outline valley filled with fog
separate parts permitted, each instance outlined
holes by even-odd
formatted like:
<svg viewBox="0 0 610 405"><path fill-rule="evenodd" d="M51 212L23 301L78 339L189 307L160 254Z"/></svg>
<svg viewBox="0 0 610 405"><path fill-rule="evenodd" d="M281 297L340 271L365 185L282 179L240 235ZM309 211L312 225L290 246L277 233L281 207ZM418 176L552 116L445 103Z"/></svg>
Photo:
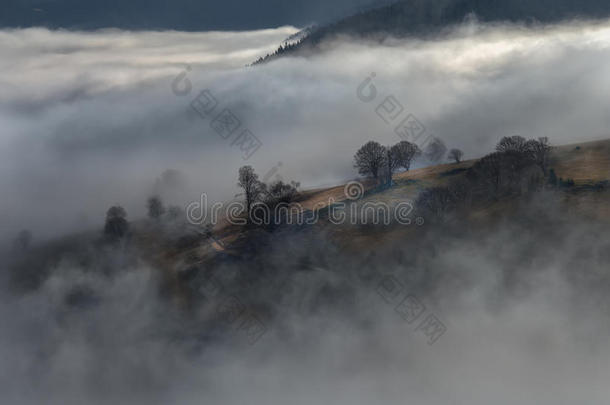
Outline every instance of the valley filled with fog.
<svg viewBox="0 0 610 405"><path fill-rule="evenodd" d="M286 58L267 65L244 67L298 30L292 28L234 33L134 33L111 30L84 33L38 29L0 31L1 71L0 117L2 121L0 172L2 226L10 236L25 226L44 238L101 224L106 207L120 202L132 217L144 216L144 199L156 190L171 203L184 206L204 192L216 200L229 200L236 194L235 177L238 166L250 163L262 177L282 162L278 174L285 180L300 181L303 188L336 184L355 176L350 157L358 146L372 138L383 144L398 142L393 125L386 124L376 113L377 106L390 94L448 147L461 147L469 159L486 154L502 136L518 134L526 137L549 136L556 145L606 138L610 84L604 64L610 57L610 29L607 24L578 22L535 29L512 26L484 26L471 22L434 41L388 39L381 44L339 39L324 46L325 52L308 57ZM230 139L223 139L210 126L211 120L200 117L189 105L206 88L218 100L218 110L228 108L263 144L246 162ZM167 169L179 170L183 177L179 189L155 190L155 183ZM357 97L357 89L374 71L377 99L367 104ZM177 97L171 83L184 71L192 91ZM178 85L178 94L189 89L182 81Z"/></svg>
<svg viewBox="0 0 610 405"><path fill-rule="evenodd" d="M30 229L36 243L32 255L0 248L0 402L13 405L40 404L375 404L605 404L610 396L610 334L610 231L605 223L565 209L559 187L498 204L498 220L469 223L464 217L446 225L429 222L393 239L375 227L368 236L379 244L345 250L328 228L244 232L241 252L221 251L207 262L188 262L205 249L185 244L177 224L146 221L147 198L156 194L168 205L184 207L205 193L215 202L236 199L238 167L251 164L261 178L299 181L302 190L341 185L357 177L352 156L369 139L388 146L401 140L379 114L378 105L391 95L449 148L460 148L468 160L488 155L503 136L549 137L554 147L610 138L610 21L572 21L554 25L481 24L474 18L426 39L388 37L381 42L341 36L321 44L321 50L250 66L300 29L294 27L234 32L125 31L113 29L85 32L36 28L0 30L0 245L7 246L21 229ZM201 297L203 275L214 274L225 293L250 304L265 320L264 333L252 343L230 327L219 329L212 308L218 297ZM214 116L203 117L191 104L205 90L218 102L215 114L228 109L262 144L250 156L212 127ZM406 323L385 283L394 279L447 328L441 339L432 341L419 322ZM100 240L107 208L124 206L137 238L113 244ZM412 169L438 163L419 159Z"/></svg>

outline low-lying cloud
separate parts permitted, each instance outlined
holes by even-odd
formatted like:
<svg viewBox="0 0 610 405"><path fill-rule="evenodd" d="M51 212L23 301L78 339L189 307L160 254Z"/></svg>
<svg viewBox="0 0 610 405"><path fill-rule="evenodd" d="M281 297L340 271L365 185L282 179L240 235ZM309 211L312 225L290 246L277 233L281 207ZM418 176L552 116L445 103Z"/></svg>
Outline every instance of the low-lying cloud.
<svg viewBox="0 0 610 405"><path fill-rule="evenodd" d="M272 314L266 318L268 331L252 346L225 328L220 335L207 318L215 303L201 300L185 312L176 298L161 294L162 271L129 259L134 251L123 249L97 251L87 265L65 258L37 289L18 295L5 283L0 283L0 359L0 398L10 404L203 404L374 404L515 404L553 405L580 402L603 404L608 398L607 378L610 357L607 342L609 309L607 260L610 235L606 226L570 220L552 208L552 200L542 199L512 216L503 227L464 233L462 228L426 229L407 245L400 239L376 251L353 254L339 249L321 233L277 235L253 261L200 268L201 272L213 271L231 294ZM382 279L392 275L446 325L447 331L432 346L417 328L418 320L409 325L379 291ZM99 271L110 263L112 272ZM192 280L194 292L199 284Z"/></svg>
<svg viewBox="0 0 610 405"><path fill-rule="evenodd" d="M277 173L286 180L300 181L304 188L331 184L355 177L351 156L360 145L372 139L388 145L400 139L376 113L377 105L391 94L426 127L426 131L444 140L448 147L460 147L470 159L489 152L501 136L519 134L529 137L548 136L554 144L575 143L607 137L610 80L605 68L610 52L610 29L607 22L574 22L550 27L526 28L515 25L481 26L472 21L448 34L433 40L389 39L380 44L342 38L323 45L324 51L316 55L282 58L266 65L244 67L257 57L273 50L283 39L298 30L291 28L237 33L125 32L113 30L86 33L37 29L0 31L0 119L1 123L0 158L1 221L9 236L24 227L43 237L101 224L106 207L120 202L132 218L144 214L146 196L156 191L154 182L167 169L178 169L186 179L182 190L167 196L168 202L183 205L198 198L202 191L219 200L234 197L237 167L251 163L261 177L282 162ZM232 138L222 139L188 104L206 87L218 101L218 113L227 107L263 144L247 162ZM378 99L366 104L355 95L358 86L374 72ZM183 71L192 87L188 95L176 96L172 90L172 81Z"/></svg>

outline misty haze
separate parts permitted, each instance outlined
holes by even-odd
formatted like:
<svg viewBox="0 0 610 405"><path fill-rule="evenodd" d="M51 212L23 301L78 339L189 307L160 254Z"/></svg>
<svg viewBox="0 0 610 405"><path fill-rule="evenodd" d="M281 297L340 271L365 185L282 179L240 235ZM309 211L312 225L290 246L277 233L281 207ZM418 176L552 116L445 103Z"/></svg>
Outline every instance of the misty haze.
<svg viewBox="0 0 610 405"><path fill-rule="evenodd" d="M607 404L610 399L610 77L610 5L597 1L449 0L262 2L258 6L239 0L223 3L180 1L171 7L159 1L112 2L59 0L8 1L0 7L0 404L426 404Z"/></svg>

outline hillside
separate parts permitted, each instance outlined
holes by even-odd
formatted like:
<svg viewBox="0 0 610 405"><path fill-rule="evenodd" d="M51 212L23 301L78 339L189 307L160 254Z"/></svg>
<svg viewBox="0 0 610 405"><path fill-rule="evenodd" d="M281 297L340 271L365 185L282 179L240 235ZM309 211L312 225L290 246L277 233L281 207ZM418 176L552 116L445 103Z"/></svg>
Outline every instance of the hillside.
<svg viewBox="0 0 610 405"><path fill-rule="evenodd" d="M610 190L606 183L610 178L610 140L599 141L553 147L550 157L550 166L562 180L574 179L574 185L559 188L561 207L574 215L603 221L610 221ZM352 249L382 245L387 241L397 238L406 238L417 235L421 226L416 224L417 212L412 213L414 224L410 226L366 226L334 225L323 217L330 200L336 203L348 201L345 192L346 184L334 187L304 191L298 203L305 210L317 209L321 211L320 219L315 226L316 232L326 233L343 248ZM422 168L400 173L394 176L394 186L388 189L377 189L370 180L361 180L366 194L356 203L360 205L367 203L389 203L399 201L415 201L422 190L445 185L452 179L460 178L478 160L474 159L456 164L444 164ZM238 255L244 239L248 239L242 227L228 225L224 223L215 228L215 240L210 244L206 242L204 248L199 247L188 253L196 255L201 254L200 259L208 258L218 253ZM475 223L486 223L506 217L520 204L520 200L503 200L481 207L468 213L469 220Z"/></svg>
<svg viewBox="0 0 610 405"><path fill-rule="evenodd" d="M340 36L348 36L381 40L388 36L402 37L417 36L422 37L441 34L445 29L463 22L474 14L480 22L489 23L507 22L532 24L537 23L555 23L576 18L593 18L598 19L610 16L610 3L596 0L579 1L575 0L547 0L533 1L509 0L500 2L491 0L403 0L392 4L352 15L329 25L320 26L296 44L280 47L275 54L261 58L255 63L262 63L284 55L314 51L321 42Z"/></svg>
<svg viewBox="0 0 610 405"><path fill-rule="evenodd" d="M606 140L599 141L561 146L554 149L551 161L551 165L556 171L558 177L569 178L573 179L577 185L592 185L610 178L610 142Z"/></svg>
<svg viewBox="0 0 610 405"><path fill-rule="evenodd" d="M303 191L298 202L305 212L316 212L318 220L312 225L284 225L269 229L250 228L221 221L215 226L211 235L201 227L187 224L183 221L164 224L141 220L132 222L129 244L137 253L135 261L145 261L160 269L167 289L174 292L172 296L185 298L182 281L191 269L209 265L215 266L226 261L247 261L272 245L275 237L285 242L300 234L313 239L323 238L342 251L360 253L390 246L398 241L413 243L435 226L428 217L414 209L409 214L410 224L377 225L370 223L332 223L329 219L329 204L335 205L345 202L360 209L367 204L392 204L408 202L413 205L422 191L445 185L466 175L468 169L476 163L477 159L455 164L445 164L417 169L395 175L392 188L379 188L370 180L361 180L364 193L356 202L346 197L346 185ZM610 140L599 141L554 147L550 155L550 166L565 185L545 190L554 196L549 201L553 208L570 219L610 223L610 190L608 183L610 176ZM110 247L100 239L99 231L69 237L38 247L19 267L18 281L25 289L37 285L57 266L64 262L90 262L96 260L87 244L99 245L104 251ZM459 212L459 220L473 227L493 228L499 222L516 220L515 214L527 206L529 198L514 197L473 205L466 211ZM117 263L100 263L100 271L110 271Z"/></svg>

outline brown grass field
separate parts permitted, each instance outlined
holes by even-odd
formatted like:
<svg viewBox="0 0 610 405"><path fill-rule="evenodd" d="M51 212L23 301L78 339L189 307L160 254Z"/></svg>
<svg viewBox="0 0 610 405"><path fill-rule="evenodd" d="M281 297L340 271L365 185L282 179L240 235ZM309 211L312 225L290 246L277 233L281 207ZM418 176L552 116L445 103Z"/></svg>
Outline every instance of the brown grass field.
<svg viewBox="0 0 610 405"><path fill-rule="evenodd" d="M554 169L558 177L575 180L575 187L561 190L559 203L564 212L579 218L610 223L610 190L606 187L599 189L590 186L610 178L610 140L555 147L552 151L550 167ZM176 296L180 297L180 284L174 279L180 270L194 264L214 260L217 254L240 255L240 242L250 234L245 227L233 225L223 222L214 228L214 240L209 240L202 236L197 237L203 230L193 229L194 240L192 244L169 249L161 247L167 243L160 239L157 232L142 223L135 232L136 242L142 249L150 251L153 261L168 271L165 275L169 281L168 285L177 292ZM356 203L377 202L414 201L423 189L446 184L450 179L463 174L477 160L471 160L456 164L445 164L417 169L395 175L393 187L375 192L373 181L361 180L367 193ZM414 223L408 226L400 225L381 226L343 225L334 225L325 219L320 219L312 230L323 234L340 248L349 251L369 251L396 241L406 244L420 236L420 225ZM460 215L466 216L471 223L492 226L496 219L506 218L522 202L517 198L512 198L478 207ZM329 201L340 202L346 200L344 184L328 188L303 191L298 201L305 210L323 210Z"/></svg>
<svg viewBox="0 0 610 405"><path fill-rule="evenodd" d="M555 170L557 176L566 179L570 178L574 180L577 185L591 184L610 179L610 140L604 140L577 144L567 145L554 148L551 158L551 165Z"/></svg>
<svg viewBox="0 0 610 405"><path fill-rule="evenodd" d="M551 154L550 167L555 170L557 177L574 180L576 187L563 193L561 203L567 211L587 218L610 221L610 193L607 189L601 191L582 187L592 185L610 179L610 140L599 141L553 147ZM399 173L394 176L395 186L381 191L373 192L375 185L371 180L360 180L367 193L358 203L373 202L414 201L423 189L446 184L450 179L461 175L478 160L474 159L458 163L442 164ZM320 231L324 231L341 246L347 249L370 248L378 244L382 244L389 240L406 239L417 230L417 226L382 227L380 230L367 227L333 225L322 219L317 225ZM298 202L305 210L320 210L325 208L330 201L339 202L346 200L345 184L333 187L303 191ZM221 241L222 246L217 243L194 249L190 253L200 257L215 252L233 253L230 248L231 244L239 239L243 231L242 227L229 225L225 223L215 228L216 239ZM484 222L510 211L512 205L517 201L501 201L468 213L468 217L477 222Z"/></svg>

